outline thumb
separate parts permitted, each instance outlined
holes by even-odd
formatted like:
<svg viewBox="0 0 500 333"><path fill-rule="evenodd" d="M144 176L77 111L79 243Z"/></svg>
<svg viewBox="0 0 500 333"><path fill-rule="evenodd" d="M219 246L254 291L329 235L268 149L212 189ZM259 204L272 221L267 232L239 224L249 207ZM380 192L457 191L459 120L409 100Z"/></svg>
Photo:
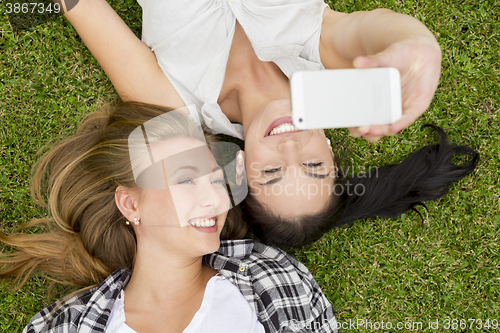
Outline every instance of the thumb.
<svg viewBox="0 0 500 333"><path fill-rule="evenodd" d="M380 66L379 56L375 55L370 55L372 56L357 56L353 61L353 67L356 68L375 68Z"/></svg>

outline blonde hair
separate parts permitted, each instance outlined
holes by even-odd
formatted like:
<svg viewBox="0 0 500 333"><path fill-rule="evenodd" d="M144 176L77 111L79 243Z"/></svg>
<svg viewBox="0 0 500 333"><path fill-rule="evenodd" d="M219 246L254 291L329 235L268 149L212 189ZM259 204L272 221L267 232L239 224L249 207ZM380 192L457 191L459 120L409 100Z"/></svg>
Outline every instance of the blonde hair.
<svg viewBox="0 0 500 333"><path fill-rule="evenodd" d="M59 283L80 287L91 287L99 284L117 268L132 268L136 251L136 240L133 228L125 224L125 219L116 206L114 197L116 188L121 185L130 188L136 187L131 167L128 146L128 136L135 129L150 120L172 110L164 107L134 102L116 102L86 116L79 127L76 135L62 141L45 153L34 168L32 184L32 196L36 203L48 208L51 217L32 220L24 227L42 226L43 232L34 234L18 233L8 236L0 232L0 241L15 248L14 252L0 254L0 278L15 276L21 286L33 272L41 270L47 273ZM147 134L150 141L168 137L183 136L203 139L203 135L187 116L170 117L171 123L155 127L154 135ZM220 238L227 239L241 239L247 232L246 225L241 222L240 213L233 208L229 213ZM207 142L215 140L207 136Z"/></svg>

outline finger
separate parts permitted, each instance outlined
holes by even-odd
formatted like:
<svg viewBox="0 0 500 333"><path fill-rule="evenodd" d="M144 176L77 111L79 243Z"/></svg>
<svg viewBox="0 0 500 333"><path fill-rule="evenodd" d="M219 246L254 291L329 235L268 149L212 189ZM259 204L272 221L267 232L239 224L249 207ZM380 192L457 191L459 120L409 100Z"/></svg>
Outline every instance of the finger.
<svg viewBox="0 0 500 333"><path fill-rule="evenodd" d="M365 125L366 126L362 126L358 127L358 129L362 136L366 136L366 135L370 134L370 132L371 126Z"/></svg>
<svg viewBox="0 0 500 333"><path fill-rule="evenodd" d="M409 126L415 121L417 117L415 117L408 115L403 115L400 119L391 126L391 130L393 133L397 133L405 129Z"/></svg>
<svg viewBox="0 0 500 333"><path fill-rule="evenodd" d="M372 125L368 134L372 136L378 137L392 135L391 133L391 129L390 125Z"/></svg>
<svg viewBox="0 0 500 333"><path fill-rule="evenodd" d="M350 134L354 137L360 137L366 135L368 135L370 131L370 126L362 126L358 127L351 127L349 128Z"/></svg>
<svg viewBox="0 0 500 333"><path fill-rule="evenodd" d="M353 61L353 67L356 68L374 68L379 66L379 62L377 57L375 56L357 56Z"/></svg>
<svg viewBox="0 0 500 333"><path fill-rule="evenodd" d="M414 105L413 107L406 109L404 109L402 117L397 121L393 124L391 126L391 130L393 133L397 133L405 129L409 126L421 115L425 112L426 108L426 107L419 105Z"/></svg>
<svg viewBox="0 0 500 333"><path fill-rule="evenodd" d="M382 137L378 136L366 135L367 136L363 136L363 138L372 143L377 142Z"/></svg>
<svg viewBox="0 0 500 333"><path fill-rule="evenodd" d="M350 126L349 131L351 135L351 136L356 137L361 137L361 134L358 127L351 127Z"/></svg>

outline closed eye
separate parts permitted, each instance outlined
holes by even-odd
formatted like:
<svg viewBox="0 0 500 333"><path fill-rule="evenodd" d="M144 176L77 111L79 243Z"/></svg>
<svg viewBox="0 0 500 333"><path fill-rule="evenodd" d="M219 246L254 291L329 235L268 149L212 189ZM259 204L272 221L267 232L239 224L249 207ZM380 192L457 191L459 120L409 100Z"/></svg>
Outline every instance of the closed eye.
<svg viewBox="0 0 500 333"><path fill-rule="evenodd" d="M317 163L303 163L304 166L309 167L313 167L311 168L322 166L323 164L323 162L319 162Z"/></svg>
<svg viewBox="0 0 500 333"><path fill-rule="evenodd" d="M276 183L282 180L284 178L282 177L277 177L273 179L264 183L259 183L260 185L265 186L271 185Z"/></svg>
<svg viewBox="0 0 500 333"><path fill-rule="evenodd" d="M329 176L329 173L324 174L312 173L306 171L305 174L309 177L314 178L323 179ZM319 162L315 163L303 163L304 166L308 168L317 168L323 166L324 163L322 162Z"/></svg>
<svg viewBox="0 0 500 333"><path fill-rule="evenodd" d="M213 180L212 183L213 184L225 184L225 180L223 179L215 179L217 180Z"/></svg>
<svg viewBox="0 0 500 333"><path fill-rule="evenodd" d="M262 170L262 173L267 174L271 174L276 173L280 171L281 171L282 167L277 167L279 168L275 168L266 170Z"/></svg>

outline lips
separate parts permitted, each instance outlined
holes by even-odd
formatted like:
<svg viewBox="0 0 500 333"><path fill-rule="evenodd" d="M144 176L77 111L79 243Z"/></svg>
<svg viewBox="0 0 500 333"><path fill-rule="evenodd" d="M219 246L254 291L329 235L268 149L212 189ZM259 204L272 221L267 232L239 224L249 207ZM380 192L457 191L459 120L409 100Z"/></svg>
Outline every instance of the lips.
<svg viewBox="0 0 500 333"><path fill-rule="evenodd" d="M188 222L192 227L201 232L208 233L212 233L217 232L218 228L217 223L218 217L215 215L211 215L209 216L203 216L191 219Z"/></svg>
<svg viewBox="0 0 500 333"><path fill-rule="evenodd" d="M267 129L264 135L264 137L268 137L271 131L277 127L283 124L290 123L288 124L292 124L292 120L291 117L283 117L274 121ZM287 134L292 133L299 132L299 130L295 130L291 131L287 131L282 133L273 134L272 136L277 135Z"/></svg>

